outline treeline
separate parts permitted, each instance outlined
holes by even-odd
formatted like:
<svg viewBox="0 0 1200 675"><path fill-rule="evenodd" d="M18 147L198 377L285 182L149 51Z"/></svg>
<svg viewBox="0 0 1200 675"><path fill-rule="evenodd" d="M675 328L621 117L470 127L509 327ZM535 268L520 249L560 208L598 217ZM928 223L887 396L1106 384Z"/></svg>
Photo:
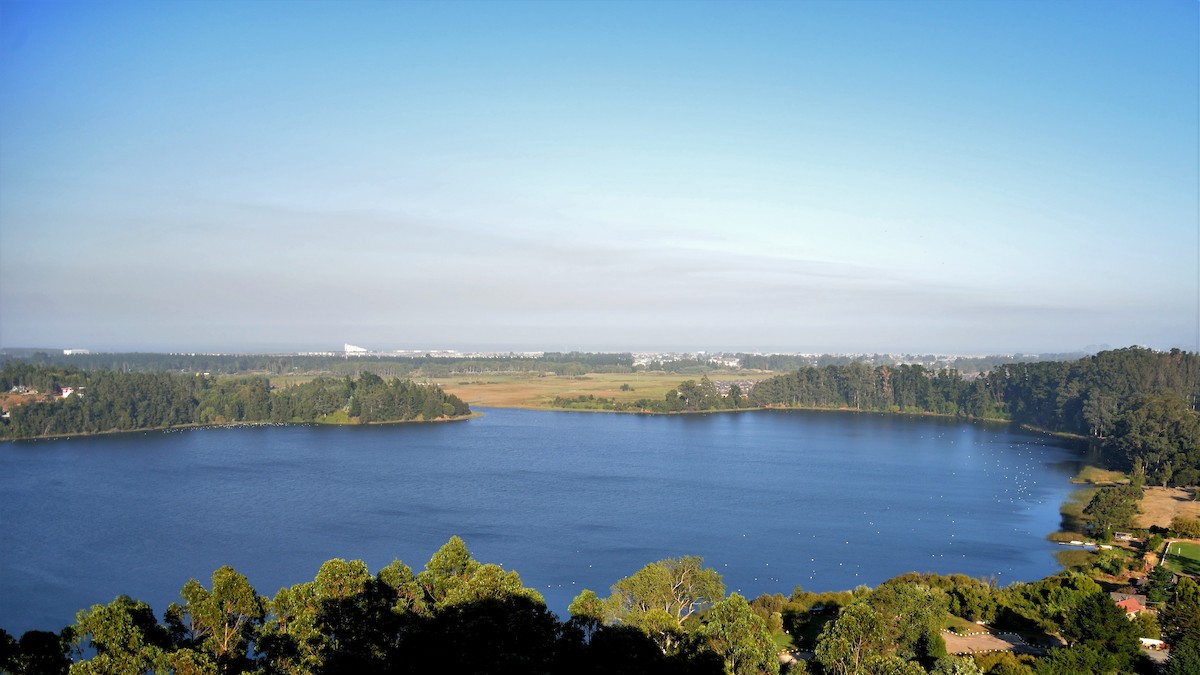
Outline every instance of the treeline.
<svg viewBox="0 0 1200 675"><path fill-rule="evenodd" d="M739 353L735 355L743 368L773 371L791 371L809 367L844 366L853 363L861 363L871 366L883 366L918 365L934 369L949 368L968 375L985 372L999 365L1028 362L1072 360L1081 357L1081 353L1062 354L1012 355L994 355L977 357L943 356L931 354L906 354L900 355L882 354L860 355L749 354Z"/></svg>
<svg viewBox="0 0 1200 675"><path fill-rule="evenodd" d="M0 355L0 361L69 367L87 370L104 369L125 372L153 372L202 373L229 375L264 373L268 375L295 374L324 374L336 376L356 376L366 371L386 377L406 377L413 376L436 377L467 374L529 372L573 376L591 372L627 373L633 371L633 356L629 353L547 352L538 358L516 354L477 358L424 355L408 357L384 355L357 356L329 355L106 353L64 355L60 353L36 352L22 355L9 354Z"/></svg>
<svg viewBox="0 0 1200 675"><path fill-rule="evenodd" d="M931 370L920 365L870 366L856 361L844 365L808 366L758 382L748 394L735 386L722 394L707 377L683 382L661 400L641 399L629 404L601 399L585 401L566 399L554 402L560 407L583 407L646 412L687 412L749 408L780 407L953 415L978 419L1007 420L1054 432L1061 432L1094 438L1119 465L1149 482L1165 485L1200 485L1200 417L1195 410L1200 399L1200 356L1176 349L1165 353L1133 346L1071 361L1003 364L978 377L966 377L952 369Z"/></svg>
<svg viewBox="0 0 1200 675"><path fill-rule="evenodd" d="M478 674L682 673L744 675L790 673L904 675L1083 675L1156 671L1137 648L1144 633L1160 636L1172 646L1166 674L1195 673L1200 666L1200 586L1185 576L1170 585L1158 613L1130 621L1104 590L1087 576L1067 573L1006 587L960 575L906 574L869 589L817 594L796 588L790 596L765 595L750 601L735 593L726 596L722 577L695 556L660 560L615 583L606 598L586 589L571 603L565 622L548 610L539 592L524 586L517 572L474 560L462 540L453 536L417 574L398 559L372 574L362 561L330 560L321 566L313 580L280 589L273 597L260 596L244 576L228 566L215 571L209 585L190 579L159 619L149 605L126 596L79 611L74 624L57 633L31 630L18 640L0 630L0 670L14 675L128 673L300 675L446 672ZM999 630L1022 631L1036 654L998 652L965 657L947 654L943 630L973 625L982 620ZM778 656L787 640L815 656L782 667Z"/></svg>
<svg viewBox="0 0 1200 675"><path fill-rule="evenodd" d="M297 423L316 422L349 423L390 422L460 417L471 413L468 405L456 396L446 394L440 387L397 379L388 381L367 372L357 378L319 378L301 385L273 391L267 377L217 377L159 372L125 372L35 365L10 361L0 368L0 391L37 391L41 399L12 406L0 427L0 439L155 429L191 425L212 425L246 423ZM75 391L65 398L55 398L67 386Z"/></svg>

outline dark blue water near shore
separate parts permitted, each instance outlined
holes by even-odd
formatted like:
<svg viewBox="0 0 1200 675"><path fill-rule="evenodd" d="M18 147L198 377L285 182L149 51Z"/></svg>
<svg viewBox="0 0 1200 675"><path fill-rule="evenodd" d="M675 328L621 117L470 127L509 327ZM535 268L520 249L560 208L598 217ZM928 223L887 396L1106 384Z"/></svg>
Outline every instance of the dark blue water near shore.
<svg viewBox="0 0 1200 675"><path fill-rule="evenodd" d="M282 586L311 580L322 562L335 557L363 559L373 571L397 557L417 570L453 534L462 536L477 559L515 569L560 614L583 587L605 594L614 581L657 559L695 553L723 574L728 590L746 594L852 588L913 570L995 576L1001 583L1039 578L1057 570L1045 534L1055 529L1078 454L1045 437L995 427L946 420L839 413L769 411L671 417L489 410L484 417L458 423L360 428L286 427L219 429L0 444L0 626L15 634L34 628L55 630L73 621L76 610L126 594L149 602L160 615L190 576L207 583L214 569L228 563L246 575L261 593L272 595Z"/></svg>

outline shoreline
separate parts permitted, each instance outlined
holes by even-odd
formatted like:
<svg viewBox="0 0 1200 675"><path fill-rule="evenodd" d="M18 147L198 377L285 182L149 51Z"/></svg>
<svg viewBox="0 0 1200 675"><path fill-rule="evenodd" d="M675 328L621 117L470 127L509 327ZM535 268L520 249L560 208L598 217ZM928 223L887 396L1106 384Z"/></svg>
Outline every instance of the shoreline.
<svg viewBox="0 0 1200 675"><path fill-rule="evenodd" d="M30 441L55 440L67 440L75 438L87 438L151 432L168 432L209 429L228 429L239 428L304 426L321 427L359 427L386 426L408 424L433 424L455 422L482 417L484 413L473 411L467 415L429 420L417 419L408 420L378 421L364 423L322 422L318 421L288 422L252 421L226 423L199 423L130 429L108 430L96 432L85 432L31 436L16 438L0 438L0 443L14 443Z"/></svg>
<svg viewBox="0 0 1200 675"><path fill-rule="evenodd" d="M568 408L548 406L520 405L488 405L468 402L486 408L542 411L549 412L577 412L627 414L658 416L765 411L801 411L882 415L894 415L910 417L923 417L959 420L1001 425L1011 425L1015 424L1012 420L1000 418L989 418L923 411L895 411L867 410L844 407L794 406L775 405L737 408L724 408L701 410L656 411L648 410L620 410L601 408ZM1019 428L1029 431L1068 438L1072 440L1086 440L1086 438L1053 432L1023 424Z"/></svg>

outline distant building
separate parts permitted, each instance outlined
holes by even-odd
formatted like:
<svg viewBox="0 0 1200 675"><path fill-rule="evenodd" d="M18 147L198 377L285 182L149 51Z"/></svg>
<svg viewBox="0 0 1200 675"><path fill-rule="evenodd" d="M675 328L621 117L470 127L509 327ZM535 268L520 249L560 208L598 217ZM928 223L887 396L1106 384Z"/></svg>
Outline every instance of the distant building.
<svg viewBox="0 0 1200 675"><path fill-rule="evenodd" d="M91 353L89 349L75 348L77 349L64 349L63 352L64 355L85 355Z"/></svg>
<svg viewBox="0 0 1200 675"><path fill-rule="evenodd" d="M349 344L348 343L344 345L344 352L346 356L361 356L370 353L368 349Z"/></svg>
<svg viewBox="0 0 1200 675"><path fill-rule="evenodd" d="M61 390L60 398L66 399L72 395L76 390L72 387L63 387Z"/></svg>

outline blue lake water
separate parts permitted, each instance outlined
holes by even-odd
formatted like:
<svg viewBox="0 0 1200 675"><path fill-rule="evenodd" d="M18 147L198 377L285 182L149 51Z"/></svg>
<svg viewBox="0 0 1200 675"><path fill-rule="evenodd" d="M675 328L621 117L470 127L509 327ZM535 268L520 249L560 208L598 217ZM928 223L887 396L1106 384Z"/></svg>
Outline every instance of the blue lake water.
<svg viewBox="0 0 1200 675"><path fill-rule="evenodd" d="M149 602L160 615L190 576L208 583L214 568L232 564L263 594L313 578L322 562L332 558L363 559L373 572L397 557L417 571L452 534L462 536L476 559L515 569L563 617L569 601L585 587L604 595L615 581L660 558L695 554L723 575L727 589L745 594L844 589L915 571L994 576L1002 583L1040 578L1058 570L1044 536L1059 526L1058 510L1081 455L1051 438L1001 427L938 419L842 413L772 411L680 416L648 416L485 409L485 416L457 423L376 427L273 427L199 430L0 444L0 626L15 634L34 628L55 630L72 622L77 610L125 594Z"/></svg>

